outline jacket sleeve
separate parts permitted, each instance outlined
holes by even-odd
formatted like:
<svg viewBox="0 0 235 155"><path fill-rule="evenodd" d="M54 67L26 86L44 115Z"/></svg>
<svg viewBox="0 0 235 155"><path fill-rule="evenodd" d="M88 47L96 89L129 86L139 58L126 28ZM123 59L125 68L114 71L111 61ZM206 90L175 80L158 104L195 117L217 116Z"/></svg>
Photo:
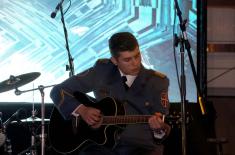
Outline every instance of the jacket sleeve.
<svg viewBox="0 0 235 155"><path fill-rule="evenodd" d="M65 119L70 119L71 115L71 113L76 109L77 105L78 107L81 103L75 98L74 93L74 92L78 91L83 93L87 93L93 90L91 89L94 88L95 82L94 83L96 76L95 71L95 67L93 67L83 72L73 76L69 78L63 82L55 86L51 91L50 96L53 102L56 107L60 112Z"/></svg>
<svg viewBox="0 0 235 155"><path fill-rule="evenodd" d="M169 105L170 107L168 95L169 79L166 77L163 78L159 78L155 79L155 82L154 82L152 90L155 92L154 99L156 103L155 106L156 106L155 109L156 112L159 112L163 114L168 115L169 113Z"/></svg>

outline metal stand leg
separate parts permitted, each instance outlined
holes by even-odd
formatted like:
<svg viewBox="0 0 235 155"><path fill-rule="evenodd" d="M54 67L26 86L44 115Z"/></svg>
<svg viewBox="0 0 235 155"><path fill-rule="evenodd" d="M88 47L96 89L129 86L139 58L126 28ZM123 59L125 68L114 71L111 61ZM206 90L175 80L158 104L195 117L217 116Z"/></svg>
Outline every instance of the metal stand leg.
<svg viewBox="0 0 235 155"><path fill-rule="evenodd" d="M229 141L225 138L208 138L207 141L208 142L216 144L218 153L218 155L223 155L223 146L221 146Z"/></svg>

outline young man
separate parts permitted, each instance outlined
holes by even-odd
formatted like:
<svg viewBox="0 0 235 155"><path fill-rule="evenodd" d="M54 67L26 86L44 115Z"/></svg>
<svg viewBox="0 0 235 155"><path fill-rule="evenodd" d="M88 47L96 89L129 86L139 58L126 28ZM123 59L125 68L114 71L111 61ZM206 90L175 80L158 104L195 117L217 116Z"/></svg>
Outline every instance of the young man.
<svg viewBox="0 0 235 155"><path fill-rule="evenodd" d="M116 144L111 148L107 148L104 146L97 145L92 143L86 146L79 154L94 155L110 155L114 154L119 155L151 155L149 154L160 155L163 153L163 146L156 144L156 140L164 135L168 135L170 131L170 127L155 113L160 113L164 115L168 113L168 99L167 95L169 82L168 78L164 75L155 71L145 69L141 63L141 55L138 43L135 37L130 32L119 32L110 37L109 44L111 59L99 59L93 67L77 75L71 77L53 88L51 92L51 97L56 107L65 119L70 119L73 117L80 117L92 128L96 129L101 126L103 119L103 114L101 109L88 106L84 103L81 102L74 97L74 92L88 93L93 91L96 99L98 101L106 97L111 97L121 102L125 109L125 115L150 115L146 123L140 123L128 124L116 138ZM160 133L156 131L162 131Z"/></svg>

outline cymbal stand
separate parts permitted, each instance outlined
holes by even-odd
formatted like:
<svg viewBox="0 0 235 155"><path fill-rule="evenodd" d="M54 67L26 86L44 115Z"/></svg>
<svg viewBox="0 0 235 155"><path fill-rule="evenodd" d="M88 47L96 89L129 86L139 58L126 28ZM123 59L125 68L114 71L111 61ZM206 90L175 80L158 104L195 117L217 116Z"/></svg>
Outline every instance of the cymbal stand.
<svg viewBox="0 0 235 155"><path fill-rule="evenodd" d="M36 144L36 131L35 133L36 129L35 131L35 125L36 111L34 105L34 100L33 100L32 109L32 117L31 115L32 119L32 123L31 134L32 134L31 137L31 145L30 154L33 155L37 155L36 146L35 148ZM34 90L33 92L33 99L34 99Z"/></svg>
<svg viewBox="0 0 235 155"><path fill-rule="evenodd" d="M44 89L45 87L41 85L38 87L38 88L41 94L41 155L44 155L45 153L45 120L44 122L45 118L45 110L44 95L45 97Z"/></svg>
<svg viewBox="0 0 235 155"><path fill-rule="evenodd" d="M41 95L41 136L40 134L41 142L41 155L45 155L45 110L44 95L45 97L44 89L47 88L55 86L55 85L44 86L40 85L39 84L38 88L31 89L29 90L21 91L18 89L15 90L15 94L18 95L19 95L26 92L37 90L39 90ZM34 148L34 147L31 146L31 148L35 149Z"/></svg>

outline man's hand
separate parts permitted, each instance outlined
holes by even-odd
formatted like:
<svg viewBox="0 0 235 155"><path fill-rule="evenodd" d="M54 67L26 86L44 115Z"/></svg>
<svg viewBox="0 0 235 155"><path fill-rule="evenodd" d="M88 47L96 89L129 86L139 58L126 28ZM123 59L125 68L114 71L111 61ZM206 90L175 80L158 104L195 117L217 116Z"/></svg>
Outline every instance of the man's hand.
<svg viewBox="0 0 235 155"><path fill-rule="evenodd" d="M156 113L156 114L149 118L148 122L150 126L151 129L153 129L153 131L157 131L161 130L164 131L166 136L169 135L171 128L168 124L164 123L163 115L159 113Z"/></svg>
<svg viewBox="0 0 235 155"><path fill-rule="evenodd" d="M100 127L102 122L102 118L101 111L98 109L92 107L88 107L84 105L81 105L81 107L79 107L78 112L81 116L84 121L90 126L93 128L98 128Z"/></svg>

